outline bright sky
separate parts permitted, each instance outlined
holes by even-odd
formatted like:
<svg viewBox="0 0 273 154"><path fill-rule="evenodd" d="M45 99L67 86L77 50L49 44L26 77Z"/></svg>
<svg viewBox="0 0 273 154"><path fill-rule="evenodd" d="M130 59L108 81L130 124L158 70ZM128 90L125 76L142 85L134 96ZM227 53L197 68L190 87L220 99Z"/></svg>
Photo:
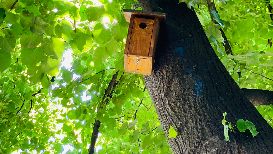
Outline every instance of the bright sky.
<svg viewBox="0 0 273 154"><path fill-rule="evenodd" d="M73 58L72 55L72 51L73 50L69 49L67 50L63 53L62 64L61 62L61 67L66 68L68 70L70 70L72 67Z"/></svg>

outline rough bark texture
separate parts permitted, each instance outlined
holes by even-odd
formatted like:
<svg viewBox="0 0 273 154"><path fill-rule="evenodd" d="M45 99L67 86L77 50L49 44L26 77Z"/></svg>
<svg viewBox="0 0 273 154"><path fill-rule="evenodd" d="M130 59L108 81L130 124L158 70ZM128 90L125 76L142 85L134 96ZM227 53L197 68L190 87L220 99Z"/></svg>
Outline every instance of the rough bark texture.
<svg viewBox="0 0 273 154"><path fill-rule="evenodd" d="M273 130L258 112L252 104L248 101L234 81L230 76L214 52L210 44L194 11L187 8L185 4L179 4L174 0L140 0L146 10L151 11L161 11L167 13L167 18L165 24L162 24L156 54L156 61L154 66L154 70L151 76L146 76L145 81L157 110L162 125L167 137L169 128L171 125L177 130L179 135L176 138L168 140L171 147L174 153L252 153L273 153ZM240 133L237 131L230 133L230 142L224 141L224 135L223 126L221 123L223 112L227 112L227 120L235 124L238 119L246 119L253 122L260 133L254 138L248 133Z"/></svg>

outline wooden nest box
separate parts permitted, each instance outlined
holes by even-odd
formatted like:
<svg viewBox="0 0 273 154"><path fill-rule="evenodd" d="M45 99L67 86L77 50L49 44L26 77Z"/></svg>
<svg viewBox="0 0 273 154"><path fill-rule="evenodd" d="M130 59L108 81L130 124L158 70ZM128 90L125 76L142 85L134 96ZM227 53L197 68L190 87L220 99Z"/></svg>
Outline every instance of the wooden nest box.
<svg viewBox="0 0 273 154"><path fill-rule="evenodd" d="M159 29L160 25L160 21L165 20L165 13L152 13L136 12L128 10L124 10L124 15L127 22L130 22L129 27L125 50L124 55L124 67L126 72L141 74L146 75L150 75L152 72L154 57L155 50L158 37Z"/></svg>

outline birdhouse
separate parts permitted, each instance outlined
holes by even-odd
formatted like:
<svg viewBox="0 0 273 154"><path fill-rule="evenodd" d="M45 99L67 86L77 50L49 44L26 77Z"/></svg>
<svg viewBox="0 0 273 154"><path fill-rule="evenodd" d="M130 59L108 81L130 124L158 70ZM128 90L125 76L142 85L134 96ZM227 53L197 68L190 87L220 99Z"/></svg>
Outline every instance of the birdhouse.
<svg viewBox="0 0 273 154"><path fill-rule="evenodd" d="M146 75L150 75L152 71L155 51L158 38L158 35L160 26L160 22L165 19L165 13L149 13L129 11L124 11L124 14L126 21L130 22L124 55L124 67L126 72L141 74Z"/></svg>

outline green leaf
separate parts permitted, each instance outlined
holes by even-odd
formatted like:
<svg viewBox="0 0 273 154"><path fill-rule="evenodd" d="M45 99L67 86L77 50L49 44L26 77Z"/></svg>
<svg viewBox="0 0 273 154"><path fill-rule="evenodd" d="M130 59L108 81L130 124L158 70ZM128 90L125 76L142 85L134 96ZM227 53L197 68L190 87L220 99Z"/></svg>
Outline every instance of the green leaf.
<svg viewBox="0 0 273 154"><path fill-rule="evenodd" d="M5 9L1 8L0 9L0 24L2 24L6 16L6 14Z"/></svg>
<svg viewBox="0 0 273 154"><path fill-rule="evenodd" d="M11 56L10 52L5 51L2 49L0 49L0 72L1 72L8 68L11 62Z"/></svg>
<svg viewBox="0 0 273 154"><path fill-rule="evenodd" d="M65 20L63 21L59 24L55 26L55 33L58 37L62 37L66 40L69 41L73 38L71 38L71 33L73 32L73 28L71 23L68 21Z"/></svg>
<svg viewBox="0 0 273 154"><path fill-rule="evenodd" d="M236 123L237 128L239 131L240 132L246 132L244 131L249 130L254 138L256 136L258 135L258 131L257 131L255 126L252 122L247 120L239 119Z"/></svg>
<svg viewBox="0 0 273 154"><path fill-rule="evenodd" d="M50 82L47 76L46 75L44 76L43 77L41 81L41 83L44 89L47 90L45 89L49 88L50 84Z"/></svg>
<svg viewBox="0 0 273 154"><path fill-rule="evenodd" d="M14 23L13 25L12 23L11 29L13 34L17 35L21 35L21 34L23 30L23 28L20 23Z"/></svg>
<svg viewBox="0 0 273 154"><path fill-rule="evenodd" d="M65 48L64 44L64 40L59 38L54 38L52 39L53 45L53 49L55 52L55 53L60 60L61 58Z"/></svg>
<svg viewBox="0 0 273 154"><path fill-rule="evenodd" d="M78 119L81 115L82 112L80 108L79 108L75 110L70 110L67 114L68 118L71 119Z"/></svg>
<svg viewBox="0 0 273 154"><path fill-rule="evenodd" d="M89 37L89 36L82 32L78 31L74 36L72 41L71 42L71 46L81 51L83 50L86 43L86 41Z"/></svg>
<svg viewBox="0 0 273 154"><path fill-rule="evenodd" d="M65 69L63 69L62 73L62 77L64 80L64 81L68 83L69 82L72 80L72 76L73 76L72 72L69 71Z"/></svg>
<svg viewBox="0 0 273 154"><path fill-rule="evenodd" d="M0 49L1 49L7 52L12 52L14 47L16 43L16 42L15 38L11 37L7 35L6 37L0 37Z"/></svg>
<svg viewBox="0 0 273 154"><path fill-rule="evenodd" d="M176 138L178 134L174 128L173 126L170 126L168 133L168 137L171 138Z"/></svg>
<svg viewBox="0 0 273 154"><path fill-rule="evenodd" d="M218 27L220 27L213 24L210 24L207 28L207 34L211 41L215 41L216 40L211 40L211 37L215 39L219 42L223 42L223 38L221 32Z"/></svg>
<svg viewBox="0 0 273 154"><path fill-rule="evenodd" d="M21 51L21 56L23 64L27 65L29 67L35 68L39 63L40 62L45 60L44 54L42 49L40 48L30 49L32 48L22 48Z"/></svg>
<svg viewBox="0 0 273 154"><path fill-rule="evenodd" d="M5 22L8 23L13 24L17 22L19 18L18 15L15 14L11 12L8 11L4 14L6 15L5 18Z"/></svg>
<svg viewBox="0 0 273 154"><path fill-rule="evenodd" d="M26 8L31 14L32 12L34 16L38 16L41 15L41 14L38 7L34 5L29 5L31 6L27 6Z"/></svg>
<svg viewBox="0 0 273 154"><path fill-rule="evenodd" d="M63 125L63 129L68 135L72 130L73 132L73 129L71 125L66 123L64 124Z"/></svg>
<svg viewBox="0 0 273 154"><path fill-rule="evenodd" d="M110 41L110 40L113 36L111 31L109 29L105 29L104 26L100 23L98 23L94 28L93 32L94 38L95 41L100 44L103 44Z"/></svg>
<svg viewBox="0 0 273 154"><path fill-rule="evenodd" d="M146 135L148 136L145 136L142 142L142 146L145 148L151 146L152 142L151 135Z"/></svg>
<svg viewBox="0 0 273 154"><path fill-rule="evenodd" d="M223 114L222 124L224 127L224 133L225 141L228 141L226 142L230 141L229 136L229 130L231 126L232 128L231 123L229 123L226 119L227 114L225 111Z"/></svg>
<svg viewBox="0 0 273 154"><path fill-rule="evenodd" d="M102 16L104 12L104 8L102 7L88 7L90 8L85 8L84 10L84 8L80 11L82 11L81 16L81 18L86 19L87 17L88 21L94 21L98 20Z"/></svg>
<svg viewBox="0 0 273 154"><path fill-rule="evenodd" d="M57 153L61 153L63 151L63 147L61 143L58 143L54 144L54 151Z"/></svg>
<svg viewBox="0 0 273 154"><path fill-rule="evenodd" d="M27 34L22 36L20 40L21 46L23 48L35 48L42 42L42 38L44 38L40 35L32 33L33 34Z"/></svg>

